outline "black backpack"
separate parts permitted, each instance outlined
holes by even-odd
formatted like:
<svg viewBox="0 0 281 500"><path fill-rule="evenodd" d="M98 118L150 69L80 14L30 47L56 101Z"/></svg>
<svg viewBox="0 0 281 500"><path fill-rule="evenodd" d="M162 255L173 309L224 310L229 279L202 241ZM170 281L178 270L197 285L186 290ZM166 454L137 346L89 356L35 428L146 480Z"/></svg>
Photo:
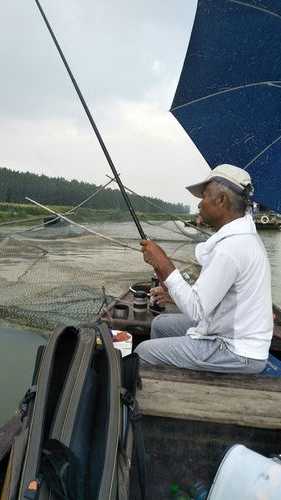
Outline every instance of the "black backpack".
<svg viewBox="0 0 281 500"><path fill-rule="evenodd" d="M141 495L145 499L145 465L143 440L140 428L140 416L135 396L138 378L138 356L134 354L121 358L119 350L114 349L110 331L105 323L96 323L93 328L81 328L67 327L57 330L52 334L46 347L39 348L32 387L28 391L21 405L22 426L14 441L10 454L1 500L128 500L133 443L135 448L140 481Z"/></svg>

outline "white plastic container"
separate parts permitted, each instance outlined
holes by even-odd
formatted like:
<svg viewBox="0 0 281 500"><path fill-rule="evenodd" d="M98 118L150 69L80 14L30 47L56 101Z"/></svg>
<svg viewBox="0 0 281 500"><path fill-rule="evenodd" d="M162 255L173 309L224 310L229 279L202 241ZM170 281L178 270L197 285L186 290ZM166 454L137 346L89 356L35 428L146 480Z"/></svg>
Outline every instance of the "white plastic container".
<svg viewBox="0 0 281 500"><path fill-rule="evenodd" d="M263 456L249 449L242 445L235 445L228 451L220 465L209 493L207 500L281 500L281 464Z"/></svg>

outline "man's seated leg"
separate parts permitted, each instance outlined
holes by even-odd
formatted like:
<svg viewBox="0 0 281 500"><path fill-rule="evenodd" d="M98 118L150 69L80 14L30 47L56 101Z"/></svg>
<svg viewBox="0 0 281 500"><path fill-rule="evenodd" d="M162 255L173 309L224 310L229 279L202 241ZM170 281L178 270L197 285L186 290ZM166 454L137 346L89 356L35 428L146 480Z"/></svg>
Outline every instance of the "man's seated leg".
<svg viewBox="0 0 281 500"><path fill-rule="evenodd" d="M242 357L230 351L224 342L217 339L205 339L203 340L193 339L188 335L182 337L174 337L148 340L143 342L137 346L136 351L142 361L152 365L167 365L201 371L211 371L221 373L258 373L262 372L267 362Z"/></svg>
<svg viewBox="0 0 281 500"><path fill-rule="evenodd" d="M189 328L193 325L189 318L183 314L179 313L180 314L161 314L154 319L151 324L151 338L154 339L158 338L171 337L184 336Z"/></svg>

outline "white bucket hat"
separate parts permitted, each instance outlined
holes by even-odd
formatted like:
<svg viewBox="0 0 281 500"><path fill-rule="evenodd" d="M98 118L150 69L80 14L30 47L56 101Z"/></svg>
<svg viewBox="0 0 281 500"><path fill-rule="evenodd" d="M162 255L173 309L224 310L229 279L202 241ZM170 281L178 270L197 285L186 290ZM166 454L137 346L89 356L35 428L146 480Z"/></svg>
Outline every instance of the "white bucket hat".
<svg viewBox="0 0 281 500"><path fill-rule="evenodd" d="M253 193L253 188L250 175L243 169L232 165L224 164L216 167L210 172L207 178L203 181L199 183L188 186L185 188L190 191L194 196L201 198L203 197L203 192L207 184L212 181L216 181L221 183L238 193L248 195Z"/></svg>

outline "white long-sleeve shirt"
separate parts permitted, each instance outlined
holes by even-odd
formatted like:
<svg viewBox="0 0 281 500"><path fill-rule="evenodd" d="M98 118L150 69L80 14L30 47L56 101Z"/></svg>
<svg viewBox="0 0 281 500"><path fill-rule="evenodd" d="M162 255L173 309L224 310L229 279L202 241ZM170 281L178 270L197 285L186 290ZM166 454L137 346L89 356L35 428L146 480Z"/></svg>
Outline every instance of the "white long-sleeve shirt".
<svg viewBox="0 0 281 500"><path fill-rule="evenodd" d="M182 277L178 270L174 270L168 277L165 283L171 296L181 312L186 315L194 326L188 329L187 334L197 338L214 338L218 337L224 340L230 349L239 355L255 359L267 359L273 330L270 265L263 245L257 233L252 217L248 214L243 217L235 220L225 225L205 242L197 245L195 253L198 261L202 266L200 276L194 285L190 286Z"/></svg>

